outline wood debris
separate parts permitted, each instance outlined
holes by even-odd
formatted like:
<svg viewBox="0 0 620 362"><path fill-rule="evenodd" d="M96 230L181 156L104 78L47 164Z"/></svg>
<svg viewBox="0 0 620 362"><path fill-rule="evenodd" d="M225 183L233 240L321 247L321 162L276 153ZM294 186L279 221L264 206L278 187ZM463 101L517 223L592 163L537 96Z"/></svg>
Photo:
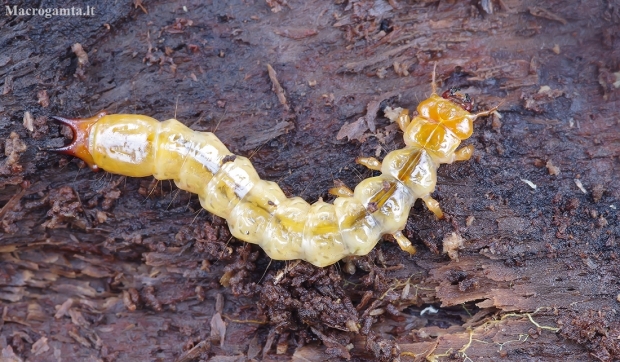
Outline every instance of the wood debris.
<svg viewBox="0 0 620 362"><path fill-rule="evenodd" d="M534 190L538 189L537 188L537 185L531 181L526 179L521 178L520 180L526 184Z"/></svg>
<svg viewBox="0 0 620 362"><path fill-rule="evenodd" d="M28 321L46 321L48 317L45 313L43 309L39 304L35 303L31 303L27 305L29 306L28 307L26 319Z"/></svg>
<svg viewBox="0 0 620 362"><path fill-rule="evenodd" d="M291 110L290 109L289 105L288 105L284 90L280 84L277 78L277 73L269 63L267 66L269 77L272 83L272 89L276 94L281 105L282 104L287 111Z"/></svg>
<svg viewBox="0 0 620 362"><path fill-rule="evenodd" d="M74 74L74 76L80 79L85 80L85 68L89 63L88 54L84 50L80 43L74 43L71 48L77 57L78 61L78 66Z"/></svg>
<svg viewBox="0 0 620 362"><path fill-rule="evenodd" d="M223 320L221 315L219 312L214 314L212 318L210 323L211 327L210 337L212 341L219 341L220 347L224 346L225 337L226 333L226 325Z"/></svg>
<svg viewBox="0 0 620 362"><path fill-rule="evenodd" d="M480 3L480 5L484 11L488 14L493 14L494 12L493 1L491 0L481 0Z"/></svg>
<svg viewBox="0 0 620 362"><path fill-rule="evenodd" d="M443 252L447 254L451 259L457 262L459 261L459 256L458 251L463 247L465 240L458 234L454 232L444 237L443 242Z"/></svg>
<svg viewBox="0 0 620 362"><path fill-rule="evenodd" d="M13 89L13 78L10 74L6 76L4 80L4 86L2 91L2 95L6 95L10 93Z"/></svg>
<svg viewBox="0 0 620 362"><path fill-rule="evenodd" d="M35 355L36 356L40 355L50 350L50 348L47 342L49 340L45 337L42 337L34 343L31 348L31 353Z"/></svg>
<svg viewBox="0 0 620 362"><path fill-rule="evenodd" d="M363 143L369 137L365 133L369 128L365 118L361 117L355 121L349 124L348 122L343 125L336 136L336 139L340 140L347 137L349 141L355 139Z"/></svg>
<svg viewBox="0 0 620 362"><path fill-rule="evenodd" d="M3 55L0 55L0 67L4 67L6 65L10 62L11 62L12 58L11 56L5 54L1 54Z"/></svg>
<svg viewBox="0 0 620 362"><path fill-rule="evenodd" d="M600 184L598 184L593 187L592 194L594 202L598 203L600 201L604 194L606 190L604 186Z"/></svg>
<svg viewBox="0 0 620 362"><path fill-rule="evenodd" d="M18 162L21 154L27 150L27 146L25 142L20 139L19 135L15 132L11 132L9 138L5 140L4 149L4 153L7 157L0 165L0 175L8 175L16 173L21 172L22 166Z"/></svg>
<svg viewBox="0 0 620 362"><path fill-rule="evenodd" d="M74 43L71 48L74 53L76 54L78 61L78 65L81 67L87 66L89 62L88 55L84 50L81 44L79 43Z"/></svg>
<svg viewBox="0 0 620 362"><path fill-rule="evenodd" d="M293 27L289 28L282 28L274 30L274 33L280 36L296 40L300 40L306 38L317 35L318 31L313 28L304 28Z"/></svg>
<svg viewBox="0 0 620 362"><path fill-rule="evenodd" d="M56 306L57 310L57 311L54 317L55 319L59 319L65 316L73 304L73 299L69 297L62 305L58 306Z"/></svg>
<svg viewBox="0 0 620 362"><path fill-rule="evenodd" d="M206 340L200 342L190 349L182 353L174 362L188 362L193 361L198 359L211 349L211 344Z"/></svg>
<svg viewBox="0 0 620 362"><path fill-rule="evenodd" d="M27 112L24 112L23 121L23 126L31 132L35 131L34 130L34 119L32 115L29 111L25 111Z"/></svg>
<svg viewBox="0 0 620 362"><path fill-rule="evenodd" d="M386 99L396 96L399 93L394 91L383 94L375 100L369 102L366 107L366 114L355 121L351 123L345 123L341 128L336 136L336 140L340 140L347 137L349 141L355 139L361 142L365 142L370 135L365 133L369 129L372 133L376 132L376 125L375 121L378 113L381 107L381 103Z"/></svg>
<svg viewBox="0 0 620 362"><path fill-rule="evenodd" d="M285 6L289 6L287 2L287 0L266 0L267 5L270 7L272 12L275 13L282 11L284 5Z"/></svg>
<svg viewBox="0 0 620 362"><path fill-rule="evenodd" d="M574 179L574 182L579 189L582 193L587 194L587 190L584 187L582 183L579 179Z"/></svg>
<svg viewBox="0 0 620 362"><path fill-rule="evenodd" d="M599 63L598 72L598 82L602 88L604 93L603 96L604 100L606 101L610 99L610 95L616 91L620 86L620 71L614 73L610 69L606 67Z"/></svg>
<svg viewBox="0 0 620 362"><path fill-rule="evenodd" d="M400 76L409 76L410 72L409 74L408 68L412 65L411 64L410 62L405 62L401 63L401 62L394 61L393 66L395 73Z"/></svg>
<svg viewBox="0 0 620 362"><path fill-rule="evenodd" d="M340 67L338 73L348 72L353 73L359 73L364 69L375 64L388 60L401 53L411 48L419 45L417 42L414 41L388 51L383 52L368 59L347 63Z"/></svg>
<svg viewBox="0 0 620 362"><path fill-rule="evenodd" d="M0 353L0 359L4 362L21 362L24 361L15 354L11 345L7 345Z"/></svg>
<svg viewBox="0 0 620 362"><path fill-rule="evenodd" d="M560 174L560 169L556 166L553 165L552 160L548 160L546 163L546 166L550 175L556 176Z"/></svg>
<svg viewBox="0 0 620 362"><path fill-rule="evenodd" d="M186 28L193 26L193 20L184 18L176 18L174 23L170 25L163 28L162 30L170 34L180 34L184 33ZM173 52L172 48L165 47L165 54L169 57Z"/></svg>
<svg viewBox="0 0 620 362"><path fill-rule="evenodd" d="M134 8L138 8L138 7L146 14L148 14L148 12L146 8L142 5L143 1L141 0L135 0L133 1L134 5Z"/></svg>
<svg viewBox="0 0 620 362"><path fill-rule="evenodd" d="M534 16L543 18L551 20L557 21L565 25L567 24L567 20L560 16L551 12L552 11L539 7L535 6L533 7L529 7L530 14L534 15Z"/></svg>
<svg viewBox="0 0 620 362"><path fill-rule="evenodd" d="M42 90L40 90L37 94L38 99L38 103L44 108L45 108L49 107L50 103L49 97L46 90L44 89Z"/></svg>

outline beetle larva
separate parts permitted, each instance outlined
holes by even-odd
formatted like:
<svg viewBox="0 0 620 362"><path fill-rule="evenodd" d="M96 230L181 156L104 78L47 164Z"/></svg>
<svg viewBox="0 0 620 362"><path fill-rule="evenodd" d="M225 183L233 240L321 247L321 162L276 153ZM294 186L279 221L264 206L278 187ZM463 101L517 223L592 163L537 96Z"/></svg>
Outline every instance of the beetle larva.
<svg viewBox="0 0 620 362"><path fill-rule="evenodd" d="M71 144L54 150L82 158L92 169L101 168L109 172L134 177L154 176L158 180L172 179L179 188L197 194L203 208L227 220L232 234L238 239L257 244L272 258L278 260L302 259L320 267L334 263L346 256L368 254L384 233L393 235L402 249L413 254L416 250L402 233L411 208L417 198L421 198L430 210L441 218L443 214L439 205L430 195L435 189L437 168L440 164L469 159L473 151L472 145L456 150L461 141L471 136L475 118L491 114L496 108L471 115L470 101L451 91L437 96L433 71L433 94L417 106L418 115L410 119L407 109L386 109L386 116L397 123L404 134L405 148L390 152L382 163L374 158L359 158L355 161L383 174L362 181L353 191L343 185L328 191L337 197L331 205L320 200L311 205L299 197L287 198L276 183L260 179L249 160L231 153L213 133L193 131L174 119L161 122L144 115L115 114L109 115L104 112L87 119L53 118L73 129L74 138Z"/></svg>

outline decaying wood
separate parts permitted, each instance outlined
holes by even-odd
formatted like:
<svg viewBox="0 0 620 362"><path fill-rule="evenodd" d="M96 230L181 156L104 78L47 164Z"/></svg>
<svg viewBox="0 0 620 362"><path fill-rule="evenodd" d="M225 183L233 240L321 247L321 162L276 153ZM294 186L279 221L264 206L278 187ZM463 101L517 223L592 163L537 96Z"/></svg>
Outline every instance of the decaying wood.
<svg viewBox="0 0 620 362"><path fill-rule="evenodd" d="M620 84L620 6L613 2L544 2L507 0L475 2L362 0L358 1L148 2L128 1L90 3L100 12L94 17L6 16L0 19L0 198L0 352L3 360L179 360L324 360L329 359L382 360L620 360L618 261L620 190ZM261 250L232 239L224 222L202 211L196 198L164 182L91 173L80 161L45 151L68 141L68 131L48 121L50 115L89 116L102 108L115 113L143 113L162 120L174 117L198 131L213 131L235 152L250 157L262 178L277 181L288 195L329 200L327 191L337 179L351 187L373 174L354 164L356 156L381 156L403 146L401 134L381 115L384 105L412 108L430 93L430 73L436 61L440 88L462 87L482 109L502 103L498 115L477 122L470 141L477 151L472 160L440 167L436 194L448 217L439 221L419 203L412 212L405 232L419 252L409 257L388 239L367 256L350 258L328 268L269 260Z"/></svg>

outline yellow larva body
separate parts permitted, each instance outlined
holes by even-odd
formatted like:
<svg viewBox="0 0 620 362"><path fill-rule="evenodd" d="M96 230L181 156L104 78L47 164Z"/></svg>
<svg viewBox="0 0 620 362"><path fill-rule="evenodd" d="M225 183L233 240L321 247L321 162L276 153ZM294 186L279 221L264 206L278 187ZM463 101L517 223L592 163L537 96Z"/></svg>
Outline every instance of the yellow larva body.
<svg viewBox="0 0 620 362"><path fill-rule="evenodd" d="M101 114L82 126L89 136L82 140L86 149L74 153L94 166L112 173L140 177L151 175L160 180L172 179L179 188L197 194L203 208L227 220L230 230L236 238L259 245L272 258L278 260L302 259L318 266L328 266L347 256L368 254L384 234L393 234L402 248L412 253L416 251L400 231L404 229L411 208L417 198L422 198L431 211L441 218L442 213L438 203L429 196L435 189L437 168L439 164L468 159L471 155L472 147L456 150L461 141L471 136L473 119L495 110L473 114L463 109L457 104L434 94L418 106L418 116L410 120L407 110L386 108L386 116L399 124L404 133L405 148L390 152L382 163L369 157L357 161L383 173L379 176L365 179L352 192L344 186L329 191L340 196L331 204L319 201L311 205L299 197L287 198L276 183L260 179L250 161L245 157L233 155L213 133L193 131L174 119L161 122L143 115L118 114L112 115ZM56 118L67 123L75 121Z"/></svg>
<svg viewBox="0 0 620 362"><path fill-rule="evenodd" d="M197 194L202 207L208 211L227 220L232 234L239 239L260 245L271 258L278 260L302 259L318 266L330 265L348 255L365 255L374 247L382 234L395 232L403 228L415 198L407 188L392 177L383 175L366 180L356 188L354 197L339 197L331 204L320 201L311 205L299 197L287 198L276 183L260 179L248 158L233 155L212 133L193 131L174 119L161 122L147 116L118 114L101 117L90 131L89 149L96 165L109 172L137 177L151 175L160 180L172 179L179 188ZM397 189L385 203L384 207L373 215L367 213L364 205L382 189L386 180L398 185Z"/></svg>

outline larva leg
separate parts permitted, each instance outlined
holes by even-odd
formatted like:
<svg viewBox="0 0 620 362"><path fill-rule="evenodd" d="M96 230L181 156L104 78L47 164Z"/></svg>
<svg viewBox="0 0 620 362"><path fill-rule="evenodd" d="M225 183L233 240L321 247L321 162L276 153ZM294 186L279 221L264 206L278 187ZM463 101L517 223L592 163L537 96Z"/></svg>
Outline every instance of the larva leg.
<svg viewBox="0 0 620 362"><path fill-rule="evenodd" d="M380 161L373 157L360 157L356 158L355 162L368 168L372 170L379 171L381 170L382 165Z"/></svg>
<svg viewBox="0 0 620 362"><path fill-rule="evenodd" d="M443 211L442 211L438 201L434 199L429 195L427 195L423 197L422 198L428 209L434 213L439 219L443 218Z"/></svg>
<svg viewBox="0 0 620 362"><path fill-rule="evenodd" d="M339 197L350 197L354 195L354 193L350 188L345 185L341 185L336 187L329 189L329 194Z"/></svg>
<svg viewBox="0 0 620 362"><path fill-rule="evenodd" d="M474 147L473 145L469 145L464 147L454 152L454 161L464 161L469 160L472 156L474 151Z"/></svg>
<svg viewBox="0 0 620 362"><path fill-rule="evenodd" d="M401 248L403 250L411 254L415 254L416 253L416 249L411 243L409 239L403 235L401 231L399 231L391 235L394 237Z"/></svg>
<svg viewBox="0 0 620 362"><path fill-rule="evenodd" d="M401 131L405 132L407 128L411 122L411 119L409 115L409 110L407 109L402 109L402 110L398 116L395 120L401 130Z"/></svg>

